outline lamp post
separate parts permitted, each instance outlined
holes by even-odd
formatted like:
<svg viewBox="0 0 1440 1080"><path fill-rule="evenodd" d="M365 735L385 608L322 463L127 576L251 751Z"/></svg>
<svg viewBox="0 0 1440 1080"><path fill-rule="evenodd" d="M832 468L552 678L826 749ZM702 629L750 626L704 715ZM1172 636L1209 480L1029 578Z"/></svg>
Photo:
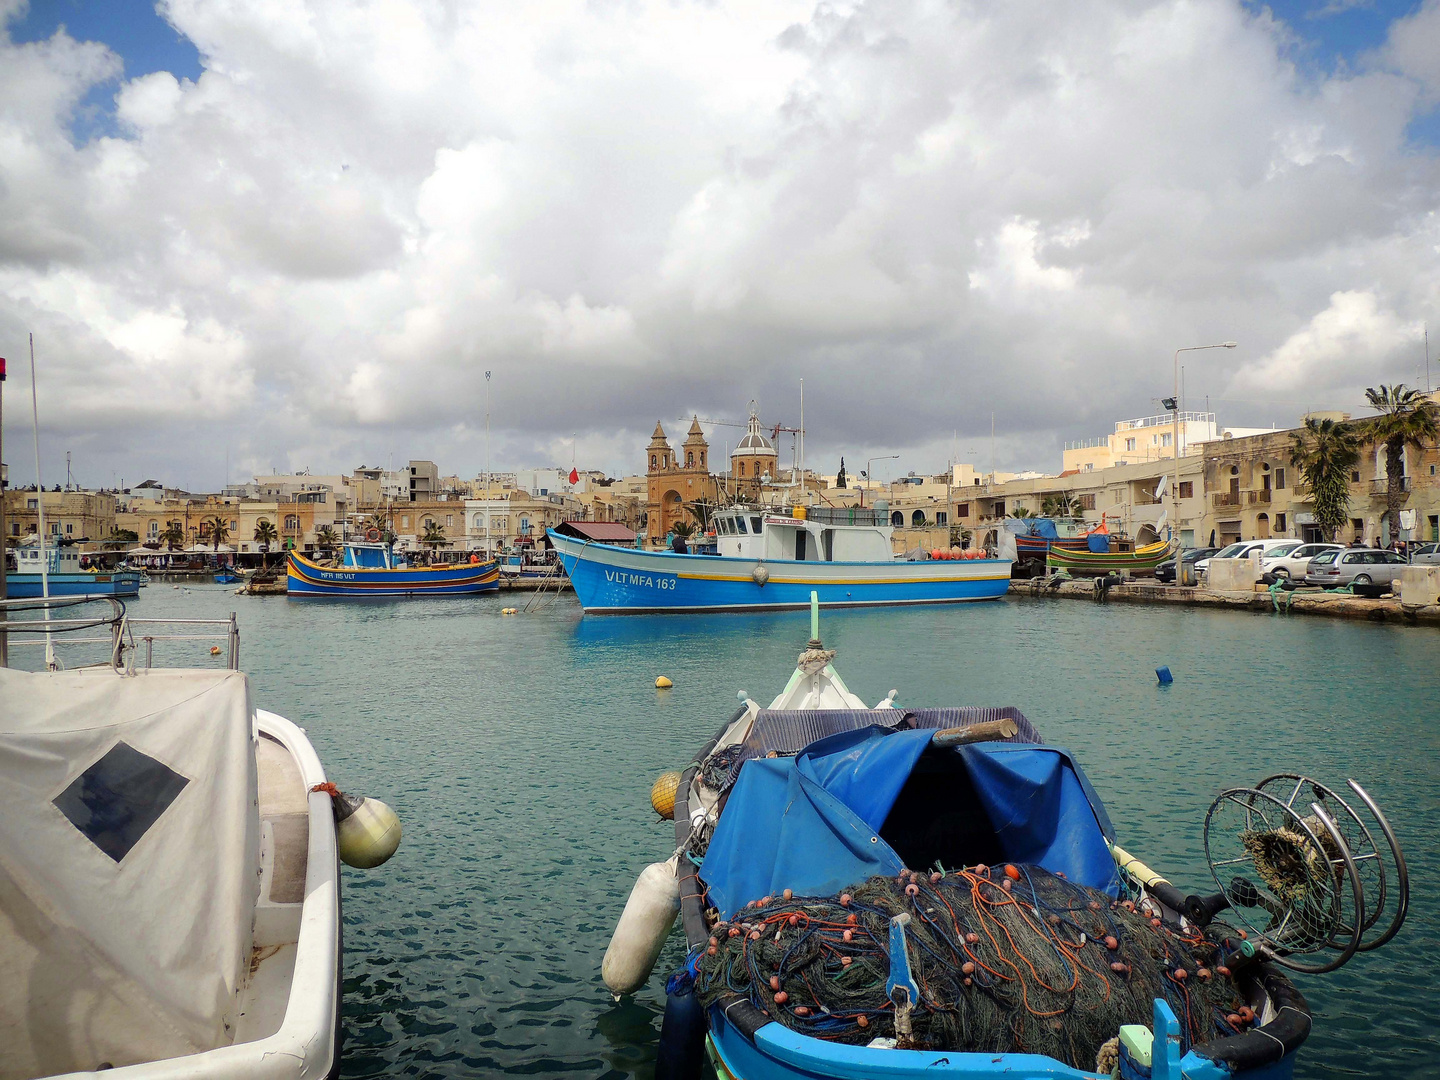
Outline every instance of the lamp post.
<svg viewBox="0 0 1440 1080"><path fill-rule="evenodd" d="M869 484L873 482L872 466L874 460L883 460L898 459L900 455L896 454L885 455L874 457L867 459L867 467L864 474L866 478L868 488Z"/></svg>
<svg viewBox="0 0 1440 1080"><path fill-rule="evenodd" d="M1179 369L1178 360L1180 353L1188 351L1201 351L1220 348L1232 349L1237 347L1237 342L1227 341L1221 343L1203 346L1181 348L1176 350L1174 356L1174 396L1161 404L1167 404L1172 412L1172 453L1175 461L1174 480L1172 488L1172 518L1170 528L1171 538L1177 538L1179 534L1179 485L1180 465L1179 442ZM1179 563L1177 553L1177 584Z"/></svg>

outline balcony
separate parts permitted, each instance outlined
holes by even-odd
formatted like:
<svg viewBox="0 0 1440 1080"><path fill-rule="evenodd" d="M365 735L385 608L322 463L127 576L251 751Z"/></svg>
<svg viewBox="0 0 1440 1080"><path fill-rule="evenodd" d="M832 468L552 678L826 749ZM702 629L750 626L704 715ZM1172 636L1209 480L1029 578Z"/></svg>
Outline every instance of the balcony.
<svg viewBox="0 0 1440 1080"><path fill-rule="evenodd" d="M1216 509L1224 508L1237 507L1241 505L1241 495L1237 492L1221 492L1212 494L1212 507Z"/></svg>
<svg viewBox="0 0 1440 1080"><path fill-rule="evenodd" d="M1269 505L1271 502L1272 492L1268 489L1256 490L1246 492L1247 500L1247 505L1253 506L1258 505Z"/></svg>
<svg viewBox="0 0 1440 1080"><path fill-rule="evenodd" d="M1388 492L1388 480L1383 477L1373 479L1368 482L1368 491L1371 496L1385 497ZM1411 480L1409 476L1401 477L1400 490L1404 493L1409 493L1411 489Z"/></svg>

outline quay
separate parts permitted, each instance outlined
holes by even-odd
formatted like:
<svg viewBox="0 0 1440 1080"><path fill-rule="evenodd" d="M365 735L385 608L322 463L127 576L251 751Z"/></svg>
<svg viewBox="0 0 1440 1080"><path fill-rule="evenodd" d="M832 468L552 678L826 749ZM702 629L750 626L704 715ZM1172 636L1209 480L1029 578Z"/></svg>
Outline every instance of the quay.
<svg viewBox="0 0 1440 1080"><path fill-rule="evenodd" d="M1288 614L1300 614L1418 625L1440 626L1440 603L1407 603L1398 597L1373 599L1341 593L1326 592L1271 590L1268 586L1257 584L1248 589L1219 590L1145 582L1128 581L1097 592L1094 579L1072 579L1053 584L1042 578L1011 581L1009 595L1029 599L1055 597L1096 601L1141 604L1162 604Z"/></svg>

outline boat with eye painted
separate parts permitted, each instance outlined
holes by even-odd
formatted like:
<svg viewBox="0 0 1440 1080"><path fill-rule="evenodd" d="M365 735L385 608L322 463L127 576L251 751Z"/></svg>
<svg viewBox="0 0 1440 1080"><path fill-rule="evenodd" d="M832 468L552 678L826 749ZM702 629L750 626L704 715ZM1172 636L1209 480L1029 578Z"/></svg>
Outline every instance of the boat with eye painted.
<svg viewBox="0 0 1440 1080"><path fill-rule="evenodd" d="M293 551L287 553L287 594L290 598L462 595L499 591L499 570L494 560L472 555L469 562L451 565L411 566L394 552L392 543L376 529L371 529L365 541L346 542L341 565L325 566Z"/></svg>
<svg viewBox="0 0 1440 1080"><path fill-rule="evenodd" d="M894 555L891 543L892 528L885 511L866 508L799 506L788 508L731 507L713 514L717 551L716 555L646 551L581 540L552 530L548 533L586 614L762 610L805 608L814 592L825 606L880 606L996 600L1008 590L1012 560L968 552L963 557L908 559Z"/></svg>

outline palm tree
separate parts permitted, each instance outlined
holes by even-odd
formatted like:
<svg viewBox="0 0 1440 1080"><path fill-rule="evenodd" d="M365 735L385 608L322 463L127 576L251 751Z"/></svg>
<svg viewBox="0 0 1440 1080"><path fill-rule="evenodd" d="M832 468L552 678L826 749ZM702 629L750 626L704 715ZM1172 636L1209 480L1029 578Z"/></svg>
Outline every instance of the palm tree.
<svg viewBox="0 0 1440 1080"><path fill-rule="evenodd" d="M363 526L363 530L367 533L372 530L378 531L384 537L389 531L389 524L385 514L379 511L373 511L365 520Z"/></svg>
<svg viewBox="0 0 1440 1080"><path fill-rule="evenodd" d="M210 538L213 543L215 551L218 555L218 547L228 539L229 531L225 520L217 515L206 522L211 534Z"/></svg>
<svg viewBox="0 0 1440 1080"><path fill-rule="evenodd" d="M316 531L316 543L318 548L328 554L332 552L339 539L332 526L326 525Z"/></svg>
<svg viewBox="0 0 1440 1080"><path fill-rule="evenodd" d="M708 498L702 497L687 505L687 511L703 533L709 533L713 527L712 523L715 513L721 508Z"/></svg>
<svg viewBox="0 0 1440 1080"><path fill-rule="evenodd" d="M444 532L443 528L433 521L425 521L424 526L424 532L420 540L420 544L429 546L433 549L449 545L450 541Z"/></svg>
<svg viewBox="0 0 1440 1080"><path fill-rule="evenodd" d="M670 530L672 534L683 539L688 539L694 531L694 526L689 522L681 520L676 520L672 525Z"/></svg>
<svg viewBox="0 0 1440 1080"><path fill-rule="evenodd" d="M158 534L158 539L165 544L168 550L173 552L185 542L185 533L179 522L169 521L165 529Z"/></svg>
<svg viewBox="0 0 1440 1080"><path fill-rule="evenodd" d="M1349 515L1349 486L1351 472L1359 458L1359 440L1352 428L1343 422L1309 417L1299 431L1291 432L1292 448L1291 459L1311 493L1314 521L1327 538L1333 541Z"/></svg>
<svg viewBox="0 0 1440 1080"><path fill-rule="evenodd" d="M263 518L257 521L253 534L253 539L258 543L266 545L266 550L262 558L262 564L268 568L268 556L270 547L278 540L278 533L274 524Z"/></svg>
<svg viewBox="0 0 1440 1080"><path fill-rule="evenodd" d="M1440 408L1419 391L1400 384L1390 386L1382 384L1375 388L1366 388L1368 404L1380 414L1357 422L1361 433L1366 439L1385 446L1386 466L1386 497L1389 534L1392 540L1399 537L1399 511L1406 498L1404 486L1404 451L1407 446L1424 449L1435 444L1440 437Z"/></svg>
<svg viewBox="0 0 1440 1080"><path fill-rule="evenodd" d="M1033 516L1031 512L1027 509L1022 507L1016 507L1010 511L1008 517L1019 519L1024 519Z"/></svg>

